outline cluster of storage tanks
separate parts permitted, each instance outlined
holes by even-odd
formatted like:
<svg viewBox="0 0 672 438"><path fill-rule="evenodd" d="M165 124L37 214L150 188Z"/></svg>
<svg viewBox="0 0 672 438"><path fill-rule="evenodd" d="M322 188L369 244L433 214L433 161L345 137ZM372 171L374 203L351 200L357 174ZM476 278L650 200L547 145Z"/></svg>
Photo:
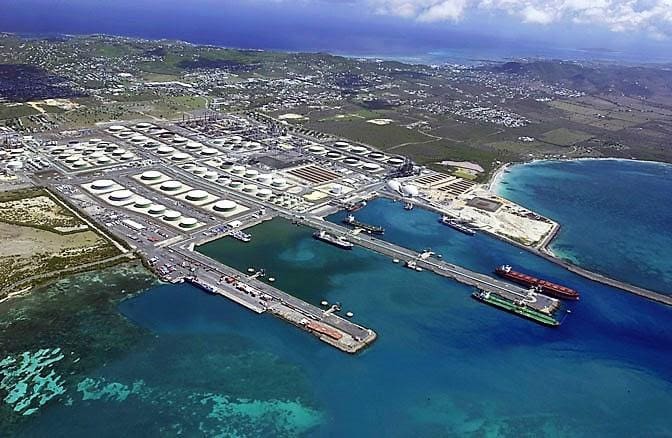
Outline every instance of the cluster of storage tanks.
<svg viewBox="0 0 672 438"><path fill-rule="evenodd" d="M74 140L65 145L52 146L47 149L50 155L70 168L75 169L79 169L104 166L114 164L132 161L138 157L132 152L113 143L96 138L92 138L81 142Z"/></svg>
<svg viewBox="0 0 672 438"><path fill-rule="evenodd" d="M197 227L199 223L197 219L183 215L179 211L167 209L164 205L155 203L148 199L136 194L136 193L121 186L114 181L109 179L102 179L91 182L88 186L92 191L97 192L97 195L113 205L125 207L137 212L161 219L163 221L180 228L188 229ZM202 196L197 193L193 193L194 197ZM199 192L195 190L192 192Z"/></svg>
<svg viewBox="0 0 672 438"><path fill-rule="evenodd" d="M16 147L8 149L0 149L0 164L3 164L5 168L9 170L14 171L21 169L24 165L25 155L25 149L20 147ZM34 165L38 168L42 167L41 160L28 160L28 163L32 163Z"/></svg>
<svg viewBox="0 0 672 438"><path fill-rule="evenodd" d="M387 186L391 190L400 194L407 197L416 197L419 193L419 188L415 185L407 183L403 183L400 181L395 179L391 179L393 180L388 181Z"/></svg>
<svg viewBox="0 0 672 438"><path fill-rule="evenodd" d="M248 151L257 150L262 147L261 143L254 141L245 140L240 136L233 135L228 137L216 139L212 141L212 145L216 146L224 150L233 151Z"/></svg>
<svg viewBox="0 0 672 438"><path fill-rule="evenodd" d="M219 150L215 148L207 146L200 142L189 139L178 134L152 124L143 122L135 125L133 130L120 125L111 126L107 129L111 134L128 142L134 145L151 151L160 156L175 162L184 162L199 158L215 157L220 154ZM144 134L136 131L143 131L155 138L151 138Z"/></svg>
<svg viewBox="0 0 672 438"><path fill-rule="evenodd" d="M367 172L372 173L378 172L384 170L384 164L392 166L399 166L404 163L404 158L396 156L390 157L381 152L375 151L360 145L354 145L341 141L333 143L333 147L338 150L332 150L318 144L314 144L306 147L306 151L314 155L323 156L329 159L340 162L349 166L355 166ZM370 160L374 160L381 163L370 162L364 159L365 157Z"/></svg>
<svg viewBox="0 0 672 438"><path fill-rule="evenodd" d="M213 203L217 198L211 194L203 190L192 188L179 181L170 179L160 172L150 170L142 173L139 177L140 181L165 194L172 197L179 196L180 198L192 203L208 208L212 207L215 212L224 213L230 212L237 209L240 206L235 201L225 200L218 200ZM269 189L268 196L272 195Z"/></svg>

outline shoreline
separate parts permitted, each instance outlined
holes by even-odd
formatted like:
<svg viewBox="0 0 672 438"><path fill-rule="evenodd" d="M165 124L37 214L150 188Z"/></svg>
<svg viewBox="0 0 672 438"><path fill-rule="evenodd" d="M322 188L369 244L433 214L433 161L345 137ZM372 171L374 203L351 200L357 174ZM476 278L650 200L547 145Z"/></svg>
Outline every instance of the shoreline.
<svg viewBox="0 0 672 438"><path fill-rule="evenodd" d="M499 236L493 233L488 234L506 242L526 250L558 265L573 273L593 281L631 293L665 305L672 306L672 296L659 292L643 288L625 281L613 278L606 274L594 271L562 258L553 252L550 247L560 232L563 225L557 222L558 226L536 247L526 246L503 236ZM505 163L495 171L487 185L488 189L498 196L509 199L498 193L499 184L502 180L506 170L512 167L542 162L556 162L587 161L591 160L608 161L636 162L652 164L672 167L672 163L656 161L620 158L599 157L595 158L584 157L580 158L562 158L556 159L552 158L538 159L523 162Z"/></svg>

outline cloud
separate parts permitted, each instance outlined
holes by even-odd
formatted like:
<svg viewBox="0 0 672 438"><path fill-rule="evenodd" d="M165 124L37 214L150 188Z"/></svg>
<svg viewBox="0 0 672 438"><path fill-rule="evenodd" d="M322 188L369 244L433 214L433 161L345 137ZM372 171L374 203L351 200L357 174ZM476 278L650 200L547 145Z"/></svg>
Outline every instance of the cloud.
<svg viewBox="0 0 672 438"><path fill-rule="evenodd" d="M503 14L519 19L523 23L546 25L557 23L570 23L601 26L615 32L628 32L632 31L643 32L657 38L672 36L672 0L363 0L368 2L378 14L392 15L424 22L457 21L467 18L471 15L485 13L494 15Z"/></svg>
<svg viewBox="0 0 672 438"><path fill-rule="evenodd" d="M423 21L434 21L457 20L461 18L464 12L468 0L446 0L431 6L424 11L418 16L418 20Z"/></svg>

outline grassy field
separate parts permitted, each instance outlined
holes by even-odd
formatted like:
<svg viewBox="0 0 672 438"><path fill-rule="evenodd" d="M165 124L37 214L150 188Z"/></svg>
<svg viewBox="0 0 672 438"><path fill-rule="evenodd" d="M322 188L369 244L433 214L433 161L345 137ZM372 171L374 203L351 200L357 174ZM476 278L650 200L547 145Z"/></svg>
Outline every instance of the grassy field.
<svg viewBox="0 0 672 438"><path fill-rule="evenodd" d="M360 118L354 118L350 119L338 119L338 121L326 121L310 122L305 125L307 128L332 134L376 147L385 150L406 143L418 143L432 140L432 138L413 130L394 124L379 126L365 121L367 120Z"/></svg>
<svg viewBox="0 0 672 438"><path fill-rule="evenodd" d="M0 107L0 120L10 119L23 117L38 114L39 112L34 108L28 105L24 104L13 105L1 104Z"/></svg>
<svg viewBox="0 0 672 438"><path fill-rule="evenodd" d="M409 157L418 163L439 171L445 172L445 167L437 163L444 160L463 161L469 161L479 164L485 171L477 177L479 181L486 180L491 172L496 166L497 161L503 162L515 160L517 158L507 151L492 149L477 148L460 143L451 142L446 140L438 140L430 143L410 145L395 149L395 152Z"/></svg>
<svg viewBox="0 0 672 438"><path fill-rule="evenodd" d="M592 135L584 132L570 130L566 128L559 128L547 132L542 135L540 139L545 142L560 146L570 146L579 142L585 141L593 137Z"/></svg>
<svg viewBox="0 0 672 438"><path fill-rule="evenodd" d="M146 114L165 119L169 119L177 117L183 113L205 108L206 100L205 98L198 96L171 96L169 97L163 97L160 99L152 102L152 109L146 112Z"/></svg>

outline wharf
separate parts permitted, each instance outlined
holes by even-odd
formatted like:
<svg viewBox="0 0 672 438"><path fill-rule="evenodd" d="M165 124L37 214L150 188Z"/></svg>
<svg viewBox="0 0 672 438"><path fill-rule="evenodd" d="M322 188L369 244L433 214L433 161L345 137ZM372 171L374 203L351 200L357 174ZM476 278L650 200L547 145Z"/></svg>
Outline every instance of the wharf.
<svg viewBox="0 0 672 438"><path fill-rule="evenodd" d="M528 290L519 286L443 261L431 256L421 257L418 253L411 250L377 238L367 235L353 233L348 229L336 224L318 218L307 218L297 221L313 228L322 229L343 237L354 244L361 246L384 255L406 261L414 261L416 266L473 287L496 294L513 301L522 300L532 309L549 314L560 306L559 300L540 294L532 293Z"/></svg>
<svg viewBox="0 0 672 438"><path fill-rule="evenodd" d="M557 257L548 250L548 247L557 235L561 227L559 224L556 224L549 234L536 247L531 247L487 230L480 229L479 231L486 233L490 236L541 257L574 273L587 279L627 292L637 295L658 303L672 306L672 296L659 292L633 285L624 281L619 280L580 267ZM416 204L428 210L441 214L446 214L443 211L435 206L425 202L419 202ZM395 199L387 194L381 194L390 199Z"/></svg>
<svg viewBox="0 0 672 438"><path fill-rule="evenodd" d="M319 308L267 284L220 263L202 254L187 250L192 244L184 242L172 247L173 254L199 267L195 272L183 276L185 280L195 283L207 291L230 299L257 313L268 312L311 333L323 341L347 353L356 353L371 344L378 337L373 330L366 328ZM243 287L221 283L221 279L228 276L235 278L237 283Z"/></svg>

